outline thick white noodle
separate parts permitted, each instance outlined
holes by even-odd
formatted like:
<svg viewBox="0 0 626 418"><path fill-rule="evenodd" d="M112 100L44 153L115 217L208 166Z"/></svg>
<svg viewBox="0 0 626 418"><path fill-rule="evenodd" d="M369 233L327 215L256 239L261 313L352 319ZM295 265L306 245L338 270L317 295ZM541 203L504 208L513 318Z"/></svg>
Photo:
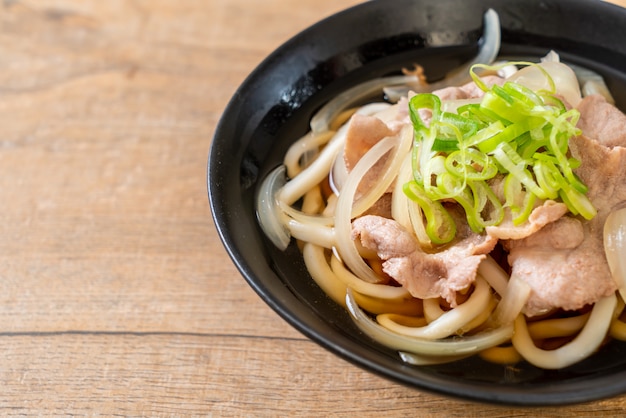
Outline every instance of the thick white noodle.
<svg viewBox="0 0 626 418"><path fill-rule="evenodd" d="M426 356L447 356L470 355L505 342L509 340L513 333L513 325L506 326L457 339L441 340L429 340L397 334L385 328L378 324L364 313L355 302L352 292L348 290L346 297L346 305L349 312L359 329L371 338L386 346L399 351L410 353L415 353Z"/></svg>
<svg viewBox="0 0 626 418"><path fill-rule="evenodd" d="M423 306L424 316L427 322L431 323L443 315L445 311L441 307L439 302L439 298L431 298L423 300Z"/></svg>
<svg viewBox="0 0 626 418"><path fill-rule="evenodd" d="M303 155L313 153L317 154L319 147L325 144L334 136L335 132L331 131L316 133L310 131L290 146L283 160L287 170L287 175L291 178L293 178L302 171L303 167L300 164Z"/></svg>
<svg viewBox="0 0 626 418"><path fill-rule="evenodd" d="M347 287L335 276L327 262L324 252L324 248L318 246L310 243L305 243L302 251L305 264L312 278L317 284L329 297L342 306L345 306L345 298Z"/></svg>
<svg viewBox="0 0 626 418"><path fill-rule="evenodd" d="M552 350L544 350L537 347L534 343L529 334L525 319L521 314L515 321L515 332L512 338L513 346L528 362L538 367L546 369L560 369L581 361L595 352L606 336L617 301L616 295L612 295L601 299L595 303L588 320L581 332L570 342L560 348Z"/></svg>
<svg viewBox="0 0 626 418"><path fill-rule="evenodd" d="M589 316L589 312L584 314L571 317L548 319L536 321L527 324L528 332L533 340L539 340L549 338L570 336L579 332L584 326L588 320Z"/></svg>
<svg viewBox="0 0 626 418"><path fill-rule="evenodd" d="M341 261L337 257L333 255L331 259L331 268L337 277L348 287L361 294L391 301L410 297L409 292L403 287L391 286L380 284L369 283L362 280L347 270Z"/></svg>
<svg viewBox="0 0 626 418"><path fill-rule="evenodd" d="M337 132L320 153L318 157L295 177L285 184L283 188L278 193L278 200L290 206L299 199L309 190L321 182L327 176L334 161L337 155L343 148L346 137L347 125L343 125Z"/></svg>
<svg viewBox="0 0 626 418"><path fill-rule="evenodd" d="M479 277L475 283L475 289L468 299L462 304L445 312L435 320L427 325L422 327L410 327L399 324L391 319L389 315L385 314L381 314L377 316L377 322L382 326L396 333L407 336L421 338L431 340L445 338L454 334L461 328L485 310L486 310L491 296L490 288L486 281Z"/></svg>
<svg viewBox="0 0 626 418"><path fill-rule="evenodd" d="M304 223L299 222L291 218L286 225L290 233L293 238L314 244L324 248L331 249L335 246L335 233L334 228L330 227Z"/></svg>
<svg viewBox="0 0 626 418"><path fill-rule="evenodd" d="M332 216L326 216L322 215L312 214L305 213L293 207L288 205L279 200L277 204L280 209L286 215L290 218L296 220L297 222L314 225L317 225L321 227L330 226L334 225L334 220Z"/></svg>

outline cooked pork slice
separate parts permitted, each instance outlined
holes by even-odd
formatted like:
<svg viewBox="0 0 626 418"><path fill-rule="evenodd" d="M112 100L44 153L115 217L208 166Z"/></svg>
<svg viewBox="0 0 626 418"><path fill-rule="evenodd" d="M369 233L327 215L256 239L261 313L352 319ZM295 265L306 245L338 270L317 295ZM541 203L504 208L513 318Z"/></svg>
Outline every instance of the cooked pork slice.
<svg viewBox="0 0 626 418"><path fill-rule="evenodd" d="M393 136L397 134L389 128L386 123L374 116L370 116L355 114L350 120L346 134L346 141L344 149L344 160L348 171L352 170L363 156L375 145L384 138L389 136ZM387 160L387 156L383 156L368 172L361 181L357 189L356 194L357 198L363 195L364 191L369 190L378 180L383 175L383 171Z"/></svg>
<svg viewBox="0 0 626 418"><path fill-rule="evenodd" d="M599 212L600 218L603 223L606 216L617 204L626 201L626 143L621 146L607 147L584 135L570 139L570 150L573 156L581 161L581 166L574 171L589 188L587 195ZM626 131L626 125L622 128Z"/></svg>
<svg viewBox="0 0 626 418"><path fill-rule="evenodd" d="M484 96L484 92L473 81L459 87L448 87L433 91L433 94L437 95L442 100L454 100L465 99L480 98ZM489 87L496 85L502 85L506 81L502 78L497 76L485 76L480 79Z"/></svg>
<svg viewBox="0 0 626 418"><path fill-rule="evenodd" d="M416 239L396 221L378 216L367 215L356 219L353 223L352 238L360 240L364 247L376 252L383 261L383 271L398 282L417 298L427 298L442 297L452 306L456 306L456 293L467 288L474 282L479 264L495 246L497 240L484 235L462 233L463 238L443 251L432 254L422 251Z"/></svg>
<svg viewBox="0 0 626 418"><path fill-rule="evenodd" d="M611 129L591 127L581 135L570 140L570 150L573 156L582 162L576 173L589 188L587 195L597 210L597 215L589 221L566 217L546 226L535 234L521 240L509 241L509 262L512 268L512 273L524 279L532 288L531 296L526 308L528 315L536 315L553 308L572 310L582 308L617 290L605 257L603 242L603 227L609 213L618 206L626 202L626 149L623 134L626 130L626 124L619 128L615 126ZM611 125L616 117L613 112L601 110L604 119L594 116L593 124L605 127ZM583 106L582 114L588 122L593 109ZM597 140L588 138L589 133L602 136Z"/></svg>
<svg viewBox="0 0 626 418"><path fill-rule="evenodd" d="M365 154L377 143L382 139L393 134L392 130L381 120L374 116L370 116L355 114L350 120L346 134L346 139L344 151L344 159L348 170L351 170Z"/></svg>
<svg viewBox="0 0 626 418"><path fill-rule="evenodd" d="M621 146L626 147L626 115L614 106L606 101L603 96L596 94L587 96L579 103L578 108L581 114L577 125L587 137L596 139L602 144L608 147Z"/></svg>
<svg viewBox="0 0 626 418"><path fill-rule="evenodd" d="M530 285L532 291L524 312L529 316L541 315L555 308L570 310L579 309L613 293L616 289L605 258L602 240L602 230L597 231L597 225L568 216L564 216L558 220L547 225L539 231L525 239L508 241L507 246L509 250L509 262L512 266L512 273Z"/></svg>
<svg viewBox="0 0 626 418"><path fill-rule="evenodd" d="M474 99L479 99L484 96L484 92L473 82L473 81L459 87L452 86L433 91L432 93L439 97L443 101L448 101ZM432 112L430 109L422 108L417 111L423 123L428 127L432 118ZM501 85L504 83L504 79L497 76L488 76L481 78L489 88L490 87L496 84Z"/></svg>
<svg viewBox="0 0 626 418"><path fill-rule="evenodd" d="M487 234L496 238L505 240L512 239L521 239L529 236L536 232L546 225L557 220L567 213L568 209L565 204L551 200L541 202L541 204L534 208L529 216L527 221L520 225L514 225L512 215L508 209L505 213L505 217L499 225L486 227Z"/></svg>

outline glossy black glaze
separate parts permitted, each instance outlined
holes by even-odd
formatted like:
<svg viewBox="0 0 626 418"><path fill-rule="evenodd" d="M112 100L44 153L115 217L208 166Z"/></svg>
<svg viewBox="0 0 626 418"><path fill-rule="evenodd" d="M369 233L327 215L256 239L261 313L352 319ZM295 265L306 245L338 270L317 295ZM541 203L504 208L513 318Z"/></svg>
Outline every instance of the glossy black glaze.
<svg viewBox="0 0 626 418"><path fill-rule="evenodd" d="M297 35L269 56L247 79L232 98L217 128L210 152L208 167L208 191L213 217L224 246L247 282L277 313L305 335L348 361L393 380L422 390L478 401L517 405L557 405L588 401L626 392L626 344L613 342L592 358L563 370L546 371L524 364L509 368L486 363L477 358L440 366L414 367L403 364L395 353L371 341L357 330L344 310L329 300L311 280L294 245L284 253L277 250L265 239L256 222L253 202L259 180L280 162L289 144L307 130L309 118L329 98L348 87L376 76L395 73L402 67L418 62L424 66L431 81L475 55L482 28L482 15L489 6L499 13L503 29L502 56L541 56L551 49L558 50L562 59L592 68L604 75L621 108L626 106L626 11L610 4L585 0L539 1L517 0L497 1L469 0L379 0L368 2L328 18Z"/></svg>

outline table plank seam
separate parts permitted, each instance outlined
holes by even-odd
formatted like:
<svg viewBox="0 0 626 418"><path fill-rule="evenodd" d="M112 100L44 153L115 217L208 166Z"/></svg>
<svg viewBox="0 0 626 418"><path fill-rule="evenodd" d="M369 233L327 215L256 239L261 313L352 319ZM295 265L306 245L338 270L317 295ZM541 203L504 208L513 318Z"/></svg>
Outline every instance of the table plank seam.
<svg viewBox="0 0 626 418"><path fill-rule="evenodd" d="M210 338L236 338L283 341L311 341L305 338L274 336L270 336L243 334L213 333L191 332L169 331L126 331L82 330L59 330L57 331L10 331L0 332L0 337L22 337L26 336L35 337L60 336L67 335L91 335L96 336L100 335L107 336L135 336L139 337L146 336L180 336Z"/></svg>

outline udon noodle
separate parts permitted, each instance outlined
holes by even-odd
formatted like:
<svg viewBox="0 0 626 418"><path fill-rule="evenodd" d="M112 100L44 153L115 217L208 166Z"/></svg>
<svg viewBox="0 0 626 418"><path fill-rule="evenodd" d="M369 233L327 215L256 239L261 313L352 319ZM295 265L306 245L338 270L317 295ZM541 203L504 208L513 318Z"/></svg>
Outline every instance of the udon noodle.
<svg viewBox="0 0 626 418"><path fill-rule="evenodd" d="M554 155L543 155L548 143L536 147L533 156L549 165L560 164L558 173L549 172L544 180L539 169L526 179L527 169L520 170L513 157L494 145L465 151L459 144L480 134L474 129L470 134L461 132L464 124L453 117L441 123L439 134L431 134L438 114L455 115L470 112L495 88L485 82L490 75L518 83L508 94L520 94L520 100L541 100L540 106L559 109L558 135L576 136L577 113L562 103L572 104L580 100L579 85L584 85L583 94L603 94L609 103L613 100L599 75L574 67L579 79L572 85L568 72L553 72L548 64L560 61L555 53L548 54L540 65L526 62L494 62L499 46L498 16L490 10L485 17L485 41L477 59L437 84L427 84L420 71L405 71L404 75L373 80L347 91L324 107L311 121L311 130L291 146L282 164L265 179L258 198L258 215L264 231L276 246L284 250L295 237L312 278L334 302L345 306L359 328L373 339L397 351L406 363L421 365L448 362L475 355L495 363L512 364L524 360L540 368L564 368L591 355L610 338L626 340L626 324L621 316L625 303L615 290L578 309L554 309L529 315L527 303L533 291L526 281L512 274L503 245L497 244L486 254L482 254L471 281L434 294L415 289L423 272L415 271L409 281L394 273L389 261L401 264L407 260L392 253L403 239L424 257L451 257L453 264L467 254L450 252L467 234L479 244L488 239L489 227L498 227L505 216L516 216L513 228L529 225L528 214L542 200L568 207L567 216L588 220L596 216L595 208L582 191L586 187L574 173L578 163L568 152L567 143L558 145ZM355 118L373 116L392 128L348 163L350 128ZM606 221L613 224L604 235L613 239L606 249L620 292L623 287L624 210L617 211ZM466 83L463 76L473 78L477 97L436 100L429 92ZM548 191L557 176L562 181L559 193ZM461 156L445 169L447 158L461 150ZM492 167L477 149L491 158L503 157ZM489 134L495 137L516 123L507 124ZM393 232L382 243L383 236L368 228ZM544 125L525 129L535 135ZM444 177L454 170L463 172L458 176ZM515 182L514 174L518 172L522 179ZM387 100L379 100L383 91Z"/></svg>

